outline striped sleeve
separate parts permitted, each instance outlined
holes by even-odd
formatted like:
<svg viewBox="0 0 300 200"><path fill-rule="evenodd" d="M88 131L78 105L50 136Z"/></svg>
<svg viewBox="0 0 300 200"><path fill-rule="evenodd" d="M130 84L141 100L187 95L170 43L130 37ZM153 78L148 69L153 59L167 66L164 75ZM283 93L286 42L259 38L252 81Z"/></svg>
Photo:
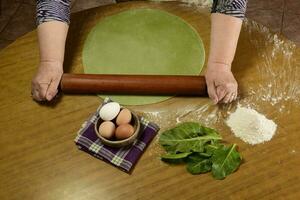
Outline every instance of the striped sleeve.
<svg viewBox="0 0 300 200"><path fill-rule="evenodd" d="M212 13L220 13L228 15L242 19L245 17L246 8L247 4L247 0L213 0Z"/></svg>
<svg viewBox="0 0 300 200"><path fill-rule="evenodd" d="M70 23L70 0L37 0L37 5L36 9L37 15L37 23L38 25L44 22L50 21L54 20L64 22L68 24Z"/></svg>

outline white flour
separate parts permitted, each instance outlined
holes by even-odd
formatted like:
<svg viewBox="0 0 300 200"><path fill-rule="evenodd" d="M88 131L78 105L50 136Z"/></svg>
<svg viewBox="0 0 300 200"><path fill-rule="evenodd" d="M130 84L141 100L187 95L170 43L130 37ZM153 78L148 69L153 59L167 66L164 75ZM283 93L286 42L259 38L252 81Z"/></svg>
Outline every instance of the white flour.
<svg viewBox="0 0 300 200"><path fill-rule="evenodd" d="M245 142L253 145L256 144L271 140L271 139L275 133L277 126L273 121L268 119L263 115L252 109L238 106L237 110L229 116L229 118L226 122L229 127L230 127L234 134Z"/></svg>
<svg viewBox="0 0 300 200"><path fill-rule="evenodd" d="M212 4L212 0L179 0L182 2L189 3L187 4L192 4L200 6L204 6L208 7Z"/></svg>
<svg viewBox="0 0 300 200"><path fill-rule="evenodd" d="M210 7L212 5L212 1L214 0L178 0L181 2L185 3L189 5L193 5L203 7ZM153 1L175 1L173 0L150 0Z"/></svg>

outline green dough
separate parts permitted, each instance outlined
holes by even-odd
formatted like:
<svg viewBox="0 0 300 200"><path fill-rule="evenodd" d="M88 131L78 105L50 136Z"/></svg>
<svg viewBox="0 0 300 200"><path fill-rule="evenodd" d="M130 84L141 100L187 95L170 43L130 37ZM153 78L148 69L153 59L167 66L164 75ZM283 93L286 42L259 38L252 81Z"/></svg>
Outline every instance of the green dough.
<svg viewBox="0 0 300 200"><path fill-rule="evenodd" d="M85 42L82 55L84 68L84 73L99 74L143 74L166 75L199 75L204 64L205 57L205 53L202 41L196 31L188 24L180 18L167 12L154 9L133 9L116 14L105 18L94 27L89 34ZM113 100L125 105L139 105L155 103L168 99L171 96L144 96L110 95Z"/></svg>

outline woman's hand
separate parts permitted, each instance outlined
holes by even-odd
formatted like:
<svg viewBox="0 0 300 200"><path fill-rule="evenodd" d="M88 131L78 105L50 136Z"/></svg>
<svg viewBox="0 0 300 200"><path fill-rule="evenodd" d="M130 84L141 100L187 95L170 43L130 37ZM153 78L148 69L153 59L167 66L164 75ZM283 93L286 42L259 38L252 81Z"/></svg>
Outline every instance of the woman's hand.
<svg viewBox="0 0 300 200"><path fill-rule="evenodd" d="M38 101L46 101L44 100L50 101L55 97L58 91L58 87L60 82L61 77L63 73L63 65L61 62L57 61L41 61L36 75L33 77L32 82L32 87L31 92L33 99L37 100Z"/></svg>
<svg viewBox="0 0 300 200"><path fill-rule="evenodd" d="M68 26L66 23L54 20L43 23L38 26L38 36L40 52L40 62L37 74L33 77L32 82L32 88L31 92L34 99L38 101L51 101L56 95L58 91L58 86L60 82L61 77L63 73L63 68L64 54L66 38L68 30Z"/></svg>
<svg viewBox="0 0 300 200"><path fill-rule="evenodd" d="M205 75L208 93L210 98L212 99L215 104L223 102L224 103L229 103L236 99L237 95L238 84L233 75L231 71L231 67L228 65L221 63L208 63L208 66Z"/></svg>
<svg viewBox="0 0 300 200"><path fill-rule="evenodd" d="M237 95L237 90L238 86L236 81L231 71L231 64L233 60L235 53L240 32L242 24L242 20L238 18L223 14L219 13L214 13L211 16L212 21L211 29L211 33L210 52L209 54L207 70L205 75L209 97L212 99L215 104L223 102L224 103L229 103L236 99Z"/></svg>

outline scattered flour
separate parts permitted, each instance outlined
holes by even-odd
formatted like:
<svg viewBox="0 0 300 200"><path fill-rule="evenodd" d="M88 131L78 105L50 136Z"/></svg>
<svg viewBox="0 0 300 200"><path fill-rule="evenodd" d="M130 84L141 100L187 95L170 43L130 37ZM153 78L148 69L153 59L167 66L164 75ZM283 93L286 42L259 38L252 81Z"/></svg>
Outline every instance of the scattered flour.
<svg viewBox="0 0 300 200"><path fill-rule="evenodd" d="M234 134L245 142L253 145L256 144L271 140L271 139L275 133L277 126L273 121L268 119L263 115L259 113L253 109L249 108L245 108L240 106L238 106L236 111L235 112L231 114L226 122L229 127L230 127Z"/></svg>
<svg viewBox="0 0 300 200"><path fill-rule="evenodd" d="M210 7L212 4L213 0L178 0L181 2L185 3L189 5L193 5L201 7ZM150 0L153 1L175 1L173 0Z"/></svg>
<svg viewBox="0 0 300 200"><path fill-rule="evenodd" d="M212 0L179 0L182 2L189 3L187 4L192 4L205 7L208 7L212 5Z"/></svg>

